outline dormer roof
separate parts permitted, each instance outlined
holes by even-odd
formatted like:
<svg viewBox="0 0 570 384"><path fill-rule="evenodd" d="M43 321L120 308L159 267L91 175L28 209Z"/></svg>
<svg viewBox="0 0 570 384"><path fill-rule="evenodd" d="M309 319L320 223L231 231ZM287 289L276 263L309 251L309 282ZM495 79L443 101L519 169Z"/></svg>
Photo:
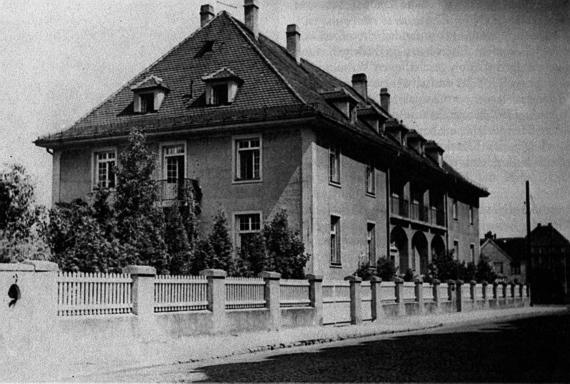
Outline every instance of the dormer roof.
<svg viewBox="0 0 570 384"><path fill-rule="evenodd" d="M239 83L241 83L244 81L238 76L230 69L226 67L222 67L216 71L202 77L203 82L208 82L228 80L233 80Z"/></svg>
<svg viewBox="0 0 570 384"><path fill-rule="evenodd" d="M349 102L353 106L359 104L359 99L354 96L350 93L344 88L337 88L333 90L324 91L320 91L320 93L324 98L325 100L330 101L345 101Z"/></svg>
<svg viewBox="0 0 570 384"><path fill-rule="evenodd" d="M143 91L151 89L162 88L167 90L169 89L164 83L162 79L154 75L150 75L134 85L129 88L133 91Z"/></svg>

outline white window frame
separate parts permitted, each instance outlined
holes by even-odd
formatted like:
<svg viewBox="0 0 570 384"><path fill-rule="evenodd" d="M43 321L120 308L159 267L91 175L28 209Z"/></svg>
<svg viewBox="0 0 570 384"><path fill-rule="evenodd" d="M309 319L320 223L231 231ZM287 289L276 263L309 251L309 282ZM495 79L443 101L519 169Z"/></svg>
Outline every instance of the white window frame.
<svg viewBox="0 0 570 384"><path fill-rule="evenodd" d="M337 214L331 213L330 215L329 230L330 228L329 245L330 246L332 242L332 236L335 235L335 247L336 251L334 255L332 247L330 247L330 253L329 263L331 267L338 267L342 266L342 250L341 233L342 235L341 226L341 216ZM336 221L336 225L333 232L333 217L337 219Z"/></svg>
<svg viewBox="0 0 570 384"><path fill-rule="evenodd" d="M368 259L370 263L371 259L371 252L370 242L374 243L373 244L372 253L373 259L371 263L370 264L371 267L374 267L377 261L376 246L376 223L372 221L367 221L366 225L367 247ZM371 231L369 230L369 226L372 226L372 238L370 238L370 235Z"/></svg>
<svg viewBox="0 0 570 384"><path fill-rule="evenodd" d="M167 142L163 142L159 143L160 168L160 180L167 180L167 174L166 163L164 153L164 148L173 146L182 145L184 146L184 174L185 178L188 178L188 169L187 165L188 161L187 142L185 141L169 141Z"/></svg>
<svg viewBox="0 0 570 384"><path fill-rule="evenodd" d="M263 140L261 134L253 134L249 135L240 135L232 136L232 168L231 175L233 184L260 183L263 181ZM255 139L259 141L259 178L255 179L249 179L243 180L238 178L239 165L238 146L236 142L246 140L251 140Z"/></svg>
<svg viewBox="0 0 570 384"><path fill-rule="evenodd" d="M458 211L459 207L458 204L458 200L454 198L452 201L452 219L454 220L458 220Z"/></svg>
<svg viewBox="0 0 570 384"><path fill-rule="evenodd" d="M94 191L98 185L98 162L96 158L98 153L108 153L113 152L115 156L115 166L119 165L118 164L118 153L116 147L105 147L101 148L97 148L92 150L91 155L91 191ZM111 190L115 190L117 183L117 176L115 172L115 188L108 188Z"/></svg>
<svg viewBox="0 0 570 384"><path fill-rule="evenodd" d="M365 172L366 194L370 196L375 196L376 194L376 178L375 165L373 160L371 160L367 162ZM369 181L369 174L370 175L370 179ZM371 184L370 186L370 180ZM371 186L370 190L369 188Z"/></svg>
<svg viewBox="0 0 570 384"><path fill-rule="evenodd" d="M331 185L340 186L341 184L341 150L340 145L332 145L332 143L329 147L329 157L328 161L329 167L329 182ZM335 159L336 169L335 176L337 180L333 179L333 174L331 166L331 156L334 152L336 155Z"/></svg>
<svg viewBox="0 0 570 384"><path fill-rule="evenodd" d="M256 233L260 233L263 229L263 218L262 211L238 211L233 213L232 220L232 228L234 243L234 249L237 250L241 246L240 235L243 234ZM240 231L239 225L238 216L243 216L245 215L258 215L259 217L260 226L259 230L250 230Z"/></svg>

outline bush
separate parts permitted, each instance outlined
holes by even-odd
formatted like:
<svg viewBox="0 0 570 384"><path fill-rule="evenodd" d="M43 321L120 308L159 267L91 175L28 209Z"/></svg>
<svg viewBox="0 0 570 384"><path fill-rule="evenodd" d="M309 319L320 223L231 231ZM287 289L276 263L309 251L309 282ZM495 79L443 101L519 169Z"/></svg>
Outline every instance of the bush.
<svg viewBox="0 0 570 384"><path fill-rule="evenodd" d="M393 281L396 274L396 268L394 262L385 257L380 257L377 262L377 275L384 281Z"/></svg>
<svg viewBox="0 0 570 384"><path fill-rule="evenodd" d="M368 261L363 263L359 263L359 266L354 275L359 277L363 280L366 281L371 280L372 277L376 275L375 271L370 267L370 263Z"/></svg>
<svg viewBox="0 0 570 384"><path fill-rule="evenodd" d="M486 281L490 283L494 282L497 278L497 274L494 271L489 261L489 260L486 256L482 256L477 264L476 271L475 275L478 282Z"/></svg>
<svg viewBox="0 0 570 384"><path fill-rule="evenodd" d="M415 280L415 276L413 270L409 268L408 268L405 273L403 277L403 280L406 282L412 282Z"/></svg>

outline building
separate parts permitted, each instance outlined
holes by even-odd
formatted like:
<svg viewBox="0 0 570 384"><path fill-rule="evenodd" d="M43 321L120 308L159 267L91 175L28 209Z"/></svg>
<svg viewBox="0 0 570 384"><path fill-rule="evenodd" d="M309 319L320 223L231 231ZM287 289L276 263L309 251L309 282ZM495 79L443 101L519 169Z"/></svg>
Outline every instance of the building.
<svg viewBox="0 0 570 384"><path fill-rule="evenodd" d="M549 223L545 226L539 223L530 233L530 246L531 266L530 277L532 302L537 304L570 303L570 298L569 286L570 272L569 260L570 252L570 242Z"/></svg>
<svg viewBox="0 0 570 384"><path fill-rule="evenodd" d="M489 195L487 191L464 177L443 160L444 150L436 143L409 129L390 113L390 95L385 87L379 91L379 102L370 96L365 73L353 74L351 84L345 83L301 57L301 34L297 25L288 25L285 48L258 32L259 7L254 0L245 0L243 23L224 11L215 15L212 5L203 5L200 10L201 27L69 128L61 132L39 138L34 143L53 153L53 202L66 201L87 195L98 185L113 188L115 183L112 169L132 127L144 128L150 147L157 154L156 180L160 180L162 200L176 200L180 185L190 185L201 190L201 219L203 229L207 230L216 211L222 208L230 219L235 245L239 246L241 235L260 230L263 222L283 207L288 211L291 226L300 230L307 252L312 255L306 270L332 278L341 278L356 271L360 260L367 259L374 265L378 257L393 255L401 273L410 268L422 274L433 256L452 248L459 259L474 261L479 254L478 199Z"/></svg>
<svg viewBox="0 0 570 384"><path fill-rule="evenodd" d="M492 232L488 232L481 241L481 257L486 257L493 268L494 272L498 275L500 280L511 282L517 282L526 283L525 238L519 237L498 238Z"/></svg>

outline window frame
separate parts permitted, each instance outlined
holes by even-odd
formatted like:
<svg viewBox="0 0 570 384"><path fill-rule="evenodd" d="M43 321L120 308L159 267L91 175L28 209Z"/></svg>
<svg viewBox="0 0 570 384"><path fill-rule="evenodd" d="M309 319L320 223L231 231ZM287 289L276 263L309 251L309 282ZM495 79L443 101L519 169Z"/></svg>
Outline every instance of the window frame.
<svg viewBox="0 0 570 384"><path fill-rule="evenodd" d="M455 198L453 198L452 201L452 218L453 220L458 221L458 208L459 210L458 204L458 200Z"/></svg>
<svg viewBox="0 0 570 384"><path fill-rule="evenodd" d="M453 248L455 252L454 253L454 259L459 260L459 252L460 254L459 241L456 239L454 239L453 242Z"/></svg>
<svg viewBox="0 0 570 384"><path fill-rule="evenodd" d="M366 193L368 196L375 197L376 195L376 170L375 165L373 160L369 160L366 165L365 176L365 183ZM371 189L369 188L371 185Z"/></svg>
<svg viewBox="0 0 570 384"><path fill-rule="evenodd" d="M376 245L376 223L372 221L367 221L366 229L367 229L366 233L368 257L368 260L370 264L370 267L375 267L377 262ZM372 234L372 236L369 235Z"/></svg>
<svg viewBox="0 0 570 384"><path fill-rule="evenodd" d="M263 139L261 134L252 134L248 135L240 135L232 136L232 169L231 174L232 180L232 184L236 184L259 183L263 182ZM238 155L238 142L246 140L259 140L259 145L257 149L259 150L259 167L258 171L259 177L251 179L239 179L238 174L240 163L240 158Z"/></svg>
<svg viewBox="0 0 570 384"><path fill-rule="evenodd" d="M476 258L475 245L474 243L470 243L470 252L471 262L475 264L476 262Z"/></svg>
<svg viewBox="0 0 570 384"><path fill-rule="evenodd" d="M329 148L329 184L336 186L341 186L341 150L340 145L330 145ZM335 157L334 163L336 166L336 171L333 176L333 166L332 168L333 163L332 159L333 153Z"/></svg>
<svg viewBox="0 0 570 384"><path fill-rule="evenodd" d="M341 227L340 223L341 219L341 216L336 214L330 214L330 225L329 227L330 231L329 240L330 252L330 256L329 261L330 267L342 267L341 236ZM333 246L332 248L333 240L333 234L335 247L334 248L335 251L333 255ZM334 229L333 226L333 220L334 222Z"/></svg>
<svg viewBox="0 0 570 384"><path fill-rule="evenodd" d="M262 211L253 210L251 211L239 211L233 212L232 219L233 244L236 251L240 248L241 244L241 239L240 235L244 234L259 233L263 230L263 216ZM259 230L249 230L241 231L239 226L240 222L238 219L239 216L250 216L253 215L258 215L259 219L259 223L260 227Z"/></svg>
<svg viewBox="0 0 570 384"><path fill-rule="evenodd" d="M473 206L470 205L469 208L469 213L468 211L469 219L469 223L470 225L474 225L474 210Z"/></svg>
<svg viewBox="0 0 570 384"><path fill-rule="evenodd" d="M118 164L118 152L116 147L104 147L100 148L96 148L91 151L91 191L95 191L95 190L99 185L98 181L99 175L99 169L98 165L99 163L96 157L98 153L114 153L114 162L116 167ZM117 181L117 176L115 172L114 177L114 187L104 187L112 191L116 189Z"/></svg>
<svg viewBox="0 0 570 384"><path fill-rule="evenodd" d="M188 178L188 169L187 165L188 161L187 141L182 141L171 141L163 142L159 143L160 168L160 180L167 180L168 178L167 170L166 168L167 164L165 160L164 151L165 147L171 147L181 145L184 147L184 152L183 156L184 160L184 174L185 178Z"/></svg>

